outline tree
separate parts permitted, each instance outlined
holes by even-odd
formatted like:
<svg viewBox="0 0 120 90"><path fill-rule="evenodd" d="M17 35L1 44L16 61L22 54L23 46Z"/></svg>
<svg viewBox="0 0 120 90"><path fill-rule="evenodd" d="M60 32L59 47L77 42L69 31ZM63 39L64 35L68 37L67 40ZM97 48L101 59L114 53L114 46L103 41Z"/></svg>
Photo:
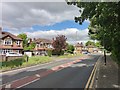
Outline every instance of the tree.
<svg viewBox="0 0 120 90"><path fill-rule="evenodd" d="M73 53L75 49L73 45L67 44L67 50L65 50L69 53L73 54Z"/></svg>
<svg viewBox="0 0 120 90"><path fill-rule="evenodd" d="M93 45L91 46L95 46L95 43L91 41L87 41L86 44L86 46Z"/></svg>
<svg viewBox="0 0 120 90"><path fill-rule="evenodd" d="M59 55L62 54L63 50L64 49L65 49L67 44L66 43L67 38L63 35L59 35L54 39L53 37L53 41L52 45L54 48L54 50L58 56Z"/></svg>
<svg viewBox="0 0 120 90"><path fill-rule="evenodd" d="M106 49L112 52L112 53L116 59L120 61L120 51L119 53L120 47L120 29L119 31L120 27L119 17L120 15L119 11L120 9L120 2L103 2L105 3L99 2L70 2L71 1L69 0L69 2L66 2L70 5L75 5L79 8L81 9L82 8L83 10L81 16L77 17L75 17L75 22L80 23L78 24L82 24L84 21L85 20L89 19L90 20L89 33L89 34L92 39L96 39L99 40L104 47ZM81 10L80 11L81 13Z"/></svg>
<svg viewBox="0 0 120 90"><path fill-rule="evenodd" d="M95 45L96 47L101 48L102 47L100 43L101 42L96 42Z"/></svg>
<svg viewBox="0 0 120 90"><path fill-rule="evenodd" d="M35 48L35 43L33 42L32 41L29 45L28 41L30 40L30 37L29 39L25 33L21 33L23 34L20 34L17 36L23 39L23 49L26 50L31 50Z"/></svg>

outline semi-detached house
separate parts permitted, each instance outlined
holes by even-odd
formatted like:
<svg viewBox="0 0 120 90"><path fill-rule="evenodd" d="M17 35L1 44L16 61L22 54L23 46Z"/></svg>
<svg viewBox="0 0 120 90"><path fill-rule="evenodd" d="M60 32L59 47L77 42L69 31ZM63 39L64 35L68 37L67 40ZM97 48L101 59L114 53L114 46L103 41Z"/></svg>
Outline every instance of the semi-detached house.
<svg viewBox="0 0 120 90"><path fill-rule="evenodd" d="M22 39L8 32L5 32L1 30L1 34L2 36L0 40L0 55L3 54L3 55L7 53L8 52L13 52L22 53L23 49L22 43Z"/></svg>
<svg viewBox="0 0 120 90"><path fill-rule="evenodd" d="M43 55L47 54L47 50L53 49L52 44L52 40L51 40L40 38L36 39L34 39L33 42L37 44L36 45L33 51L35 55Z"/></svg>

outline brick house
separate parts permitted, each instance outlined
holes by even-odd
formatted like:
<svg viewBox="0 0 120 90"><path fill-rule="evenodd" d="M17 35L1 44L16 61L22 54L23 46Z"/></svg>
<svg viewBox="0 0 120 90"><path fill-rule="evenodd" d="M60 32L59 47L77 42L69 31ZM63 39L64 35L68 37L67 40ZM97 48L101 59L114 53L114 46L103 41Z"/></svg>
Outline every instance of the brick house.
<svg viewBox="0 0 120 90"><path fill-rule="evenodd" d="M87 48L88 48L88 52L93 53L94 51L98 51L98 50L95 46L91 45L88 45Z"/></svg>
<svg viewBox="0 0 120 90"><path fill-rule="evenodd" d="M0 55L3 54L3 55L7 53L8 52L13 52L22 53L23 48L22 43L22 39L8 32L3 32L5 31L0 30L1 32L0 45Z"/></svg>
<svg viewBox="0 0 120 90"><path fill-rule="evenodd" d="M52 46L52 40L51 40L40 38L36 39L33 40L33 41L36 45L33 51L34 54L37 55L46 55L47 54L47 50L54 48Z"/></svg>
<svg viewBox="0 0 120 90"><path fill-rule="evenodd" d="M77 43L75 46L75 51L73 52L77 54L82 53L83 48L84 46L82 42L81 43Z"/></svg>

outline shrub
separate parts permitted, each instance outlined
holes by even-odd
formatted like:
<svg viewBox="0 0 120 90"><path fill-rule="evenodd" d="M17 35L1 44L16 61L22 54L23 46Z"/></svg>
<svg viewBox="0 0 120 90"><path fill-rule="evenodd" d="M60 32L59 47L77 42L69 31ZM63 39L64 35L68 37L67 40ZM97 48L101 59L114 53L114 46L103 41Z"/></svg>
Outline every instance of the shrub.
<svg viewBox="0 0 120 90"><path fill-rule="evenodd" d="M73 54L73 51L69 50L68 50L65 52L72 54Z"/></svg>
<svg viewBox="0 0 120 90"><path fill-rule="evenodd" d="M2 62L2 66L5 67L12 67L10 68L21 66L25 60L23 59L25 58L19 58L14 60L8 61L6 61Z"/></svg>
<svg viewBox="0 0 120 90"><path fill-rule="evenodd" d="M47 53L47 54L50 58L52 55L52 50L48 50Z"/></svg>
<svg viewBox="0 0 120 90"><path fill-rule="evenodd" d="M55 50L55 48L52 52L52 55L63 55L64 53L64 51L62 50Z"/></svg>

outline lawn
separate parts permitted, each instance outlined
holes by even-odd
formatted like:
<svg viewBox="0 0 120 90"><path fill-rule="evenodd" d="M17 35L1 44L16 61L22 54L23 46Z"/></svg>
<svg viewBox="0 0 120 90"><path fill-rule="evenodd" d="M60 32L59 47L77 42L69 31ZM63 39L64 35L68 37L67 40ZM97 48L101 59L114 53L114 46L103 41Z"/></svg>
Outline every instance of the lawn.
<svg viewBox="0 0 120 90"><path fill-rule="evenodd" d="M38 64L43 63L49 62L54 59L51 58L53 57L45 56L32 56L34 57L30 57L28 60L28 61L27 63L26 58L22 57L24 58L21 58L9 61L1 62L0 63L1 68L3 71L6 70L10 70L11 69L24 67Z"/></svg>

